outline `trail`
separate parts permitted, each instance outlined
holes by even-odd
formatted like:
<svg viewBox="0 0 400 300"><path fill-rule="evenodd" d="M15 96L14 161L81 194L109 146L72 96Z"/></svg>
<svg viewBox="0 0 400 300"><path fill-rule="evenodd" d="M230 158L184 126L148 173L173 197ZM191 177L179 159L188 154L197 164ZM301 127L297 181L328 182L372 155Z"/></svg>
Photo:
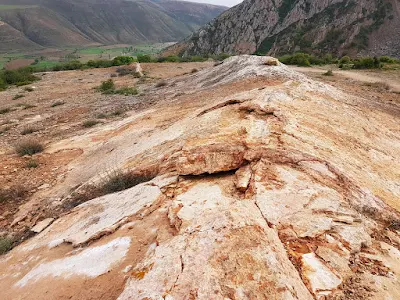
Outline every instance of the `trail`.
<svg viewBox="0 0 400 300"><path fill-rule="evenodd" d="M334 74L354 80L368 83L372 83L379 82L388 84L392 90L400 92L400 81L384 77L382 77L386 75L379 73L365 73L368 71L344 70L334 70ZM330 67L314 67L310 68L308 67L304 67L290 66L290 68L303 73L325 73Z"/></svg>

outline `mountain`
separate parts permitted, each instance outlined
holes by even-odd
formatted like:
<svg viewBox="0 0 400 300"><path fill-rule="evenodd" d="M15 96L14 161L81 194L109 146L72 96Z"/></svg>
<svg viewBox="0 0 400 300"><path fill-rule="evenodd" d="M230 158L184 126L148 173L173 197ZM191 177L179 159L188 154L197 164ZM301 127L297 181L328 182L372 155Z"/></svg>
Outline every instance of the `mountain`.
<svg viewBox="0 0 400 300"><path fill-rule="evenodd" d="M35 49L43 47L56 47L77 46L97 44L106 44L154 42L171 42L180 40L224 11L227 7L179 1L153 0L126 1L122 0L19 0L0 0L0 51Z"/></svg>
<svg viewBox="0 0 400 300"><path fill-rule="evenodd" d="M180 52L182 54L212 54L223 53L239 54L259 52L275 55L290 53L299 50L303 51L354 55L359 54L400 56L400 1L396 0L315 0L247 0L227 11L182 42L174 46L170 51Z"/></svg>

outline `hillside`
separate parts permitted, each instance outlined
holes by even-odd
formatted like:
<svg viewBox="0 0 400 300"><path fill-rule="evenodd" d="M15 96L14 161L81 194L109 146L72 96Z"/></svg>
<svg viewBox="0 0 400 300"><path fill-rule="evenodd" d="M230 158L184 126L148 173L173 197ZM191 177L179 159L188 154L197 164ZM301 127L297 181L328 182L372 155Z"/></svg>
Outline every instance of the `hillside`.
<svg viewBox="0 0 400 300"><path fill-rule="evenodd" d="M226 9L225 7L177 1L155 1L145 0L135 1L113 0L87 0L83 1L73 0L20 0L16 1L0 0L0 52L33 49L38 49L44 47L60 47L83 46L98 44L134 44L146 42L173 42L183 38L199 27L217 16Z"/></svg>
<svg viewBox="0 0 400 300"><path fill-rule="evenodd" d="M400 122L400 90L380 89L339 75L310 78L268 57L243 55L228 58L222 63L151 63L131 66L143 70L145 77L112 76L117 87L137 87L138 95L102 94L94 89L117 72L116 68L43 73L30 92L15 86L0 92L1 129L0 145L0 298L4 300L25 299L62 299L85 300L93 299L238 300L258 299L297 300L355 300L400 299ZM387 83L391 77L398 88L400 72L372 71L364 72L351 70L352 75L370 75ZM31 155L18 155L15 151L21 143L33 140L42 144L44 151ZM13 239L23 241L8 253L2 254ZM120 187L120 181L132 183Z"/></svg>
<svg viewBox="0 0 400 300"><path fill-rule="evenodd" d="M230 9L179 44L169 50L183 54L190 54L227 53L236 54L260 52L277 55L300 51L355 55L387 55L400 57L400 2L395 0L364 0L360 1L348 0L326 1L292 0L267 1L263 0L246 0L239 5Z"/></svg>

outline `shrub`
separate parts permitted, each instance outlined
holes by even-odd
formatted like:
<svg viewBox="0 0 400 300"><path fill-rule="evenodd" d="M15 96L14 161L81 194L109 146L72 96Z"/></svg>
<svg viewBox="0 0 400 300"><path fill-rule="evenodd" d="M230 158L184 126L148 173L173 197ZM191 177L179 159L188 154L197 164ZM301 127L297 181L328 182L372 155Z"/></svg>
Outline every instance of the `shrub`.
<svg viewBox="0 0 400 300"><path fill-rule="evenodd" d="M192 75L193 74L198 72L199 70L195 68L191 70Z"/></svg>
<svg viewBox="0 0 400 300"><path fill-rule="evenodd" d="M84 67L84 64L77 60L73 60L73 61L68 62L57 65L53 67L53 71L58 71L75 70L80 69Z"/></svg>
<svg viewBox="0 0 400 300"><path fill-rule="evenodd" d="M21 135L26 135L31 134L38 131L38 129L34 127L27 127L21 131Z"/></svg>
<svg viewBox="0 0 400 300"><path fill-rule="evenodd" d="M108 194L117 192L122 191L137 185L141 183L146 182L152 179L152 176L141 176L135 175L129 172L124 172L119 170L117 171L113 171L108 174L103 180L99 187L103 194Z"/></svg>
<svg viewBox="0 0 400 300"><path fill-rule="evenodd" d="M86 65L90 68L108 68L113 66L113 61L107 60L89 60Z"/></svg>
<svg viewBox="0 0 400 300"><path fill-rule="evenodd" d="M31 139L29 139L16 144L15 149L17 153L21 156L28 155L32 156L31 155L42 152L44 150L44 146L39 142L35 140Z"/></svg>
<svg viewBox="0 0 400 300"><path fill-rule="evenodd" d="M136 61L133 57L129 56L117 56L119 57L115 57L112 62L114 66L127 65L135 61Z"/></svg>
<svg viewBox="0 0 400 300"><path fill-rule="evenodd" d="M393 64L398 62L398 60L394 58L387 56L383 56L379 58L379 60L382 64L383 63Z"/></svg>
<svg viewBox="0 0 400 300"><path fill-rule="evenodd" d="M11 108L2 108L4 109L0 109L0 114L4 114L8 113L12 111Z"/></svg>
<svg viewBox="0 0 400 300"><path fill-rule="evenodd" d="M115 94L119 94L127 96L130 95L137 95L138 93L138 92L137 88L129 87L123 87L114 91Z"/></svg>
<svg viewBox="0 0 400 300"><path fill-rule="evenodd" d="M279 61L285 64L289 65L308 66L306 67L311 66L310 58L311 60L312 58L313 57L308 54L304 53L297 53L293 55L285 55L279 58Z"/></svg>
<svg viewBox="0 0 400 300"><path fill-rule="evenodd" d="M328 70L328 71L323 74L323 75L328 76L333 76L333 71L332 70Z"/></svg>
<svg viewBox="0 0 400 300"><path fill-rule="evenodd" d="M13 245L13 240L11 238L5 237L0 237L0 255L4 254L11 250Z"/></svg>
<svg viewBox="0 0 400 300"><path fill-rule="evenodd" d="M24 97L26 96L22 94L19 94L15 95L12 99L12 100L16 100Z"/></svg>
<svg viewBox="0 0 400 300"><path fill-rule="evenodd" d="M339 63L342 64L350 64L351 62L351 58L348 56L344 56L340 59Z"/></svg>
<svg viewBox="0 0 400 300"><path fill-rule="evenodd" d="M33 160L29 160L25 165L25 167L30 169L32 168L36 168L40 165L39 164L37 161Z"/></svg>
<svg viewBox="0 0 400 300"><path fill-rule="evenodd" d="M114 92L115 90L115 85L113 80L111 79L110 79L106 81L103 81L99 87L97 87L97 90L105 94L109 94Z"/></svg>
<svg viewBox="0 0 400 300"><path fill-rule="evenodd" d="M137 60L141 63L149 63L153 61L152 57L149 55L144 55L140 54L137 56Z"/></svg>
<svg viewBox="0 0 400 300"><path fill-rule="evenodd" d="M7 87L7 85L5 81L0 77L0 91L2 91L6 89Z"/></svg>
<svg viewBox="0 0 400 300"><path fill-rule="evenodd" d="M354 63L353 68L358 69L366 69L381 68L381 65L379 59L375 57L374 58L368 57L363 57L354 61Z"/></svg>
<svg viewBox="0 0 400 300"><path fill-rule="evenodd" d="M33 71L29 68L20 68L22 69L14 70L7 70L0 72L0 81L1 79L0 85L4 87L4 88L8 85L19 85L17 86L27 85L39 80L39 78L33 75Z"/></svg>
<svg viewBox="0 0 400 300"><path fill-rule="evenodd" d="M83 122L82 125L82 126L86 128L90 128L100 123L100 121L96 120L87 120Z"/></svg>

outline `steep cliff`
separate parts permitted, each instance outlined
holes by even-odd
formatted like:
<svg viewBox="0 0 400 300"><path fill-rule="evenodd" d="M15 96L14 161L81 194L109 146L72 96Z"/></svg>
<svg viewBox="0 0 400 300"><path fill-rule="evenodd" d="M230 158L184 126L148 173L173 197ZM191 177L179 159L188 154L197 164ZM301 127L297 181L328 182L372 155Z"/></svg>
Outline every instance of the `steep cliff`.
<svg viewBox="0 0 400 300"><path fill-rule="evenodd" d="M395 0L364 0L360 1L348 0L247 0L227 11L192 35L183 42L174 47L175 51L184 54L196 54L223 53L239 54L259 52L272 54L274 55L288 53L298 50L342 54L360 54L400 56L400 2Z"/></svg>

